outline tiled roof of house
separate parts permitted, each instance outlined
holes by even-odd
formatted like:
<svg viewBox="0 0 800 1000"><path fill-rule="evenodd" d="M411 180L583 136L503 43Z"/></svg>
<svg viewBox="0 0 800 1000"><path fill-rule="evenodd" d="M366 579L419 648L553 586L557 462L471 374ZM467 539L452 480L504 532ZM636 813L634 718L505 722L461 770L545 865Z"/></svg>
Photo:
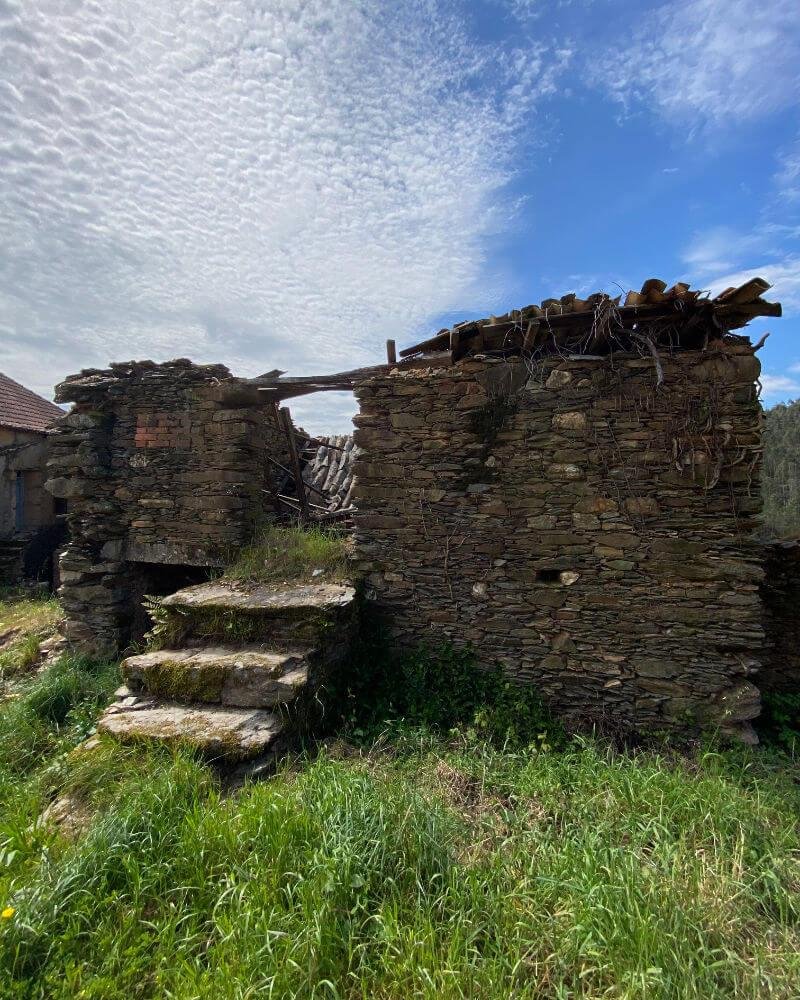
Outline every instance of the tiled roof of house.
<svg viewBox="0 0 800 1000"><path fill-rule="evenodd" d="M64 411L53 403L50 402L1 373L0 374L0 426L19 430L44 431L59 417L64 415Z"/></svg>

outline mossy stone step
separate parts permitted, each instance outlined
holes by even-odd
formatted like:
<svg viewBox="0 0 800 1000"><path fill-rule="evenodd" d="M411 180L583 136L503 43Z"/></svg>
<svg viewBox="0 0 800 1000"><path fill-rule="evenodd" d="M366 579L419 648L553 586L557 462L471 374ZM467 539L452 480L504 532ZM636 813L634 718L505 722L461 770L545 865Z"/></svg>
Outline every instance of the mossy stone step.
<svg viewBox="0 0 800 1000"><path fill-rule="evenodd" d="M209 759L230 762L249 761L266 753L280 750L285 723L275 714L261 709L179 704L146 696L126 695L123 688L119 701L108 708L98 722L98 731L109 735L122 743L158 743L170 745L185 743Z"/></svg>
<svg viewBox="0 0 800 1000"><path fill-rule="evenodd" d="M230 643L267 641L281 647L317 646L339 626L346 627L352 621L355 607L355 589L350 585L333 583L268 585L219 580L182 589L160 601L166 615L165 631L169 644L179 645L187 636Z"/></svg>
<svg viewBox="0 0 800 1000"><path fill-rule="evenodd" d="M223 645L196 649L163 650L129 657L122 661L122 675L131 687L180 702L218 703L233 707L271 707L292 702L308 682L311 651L271 652L259 647L235 649Z"/></svg>

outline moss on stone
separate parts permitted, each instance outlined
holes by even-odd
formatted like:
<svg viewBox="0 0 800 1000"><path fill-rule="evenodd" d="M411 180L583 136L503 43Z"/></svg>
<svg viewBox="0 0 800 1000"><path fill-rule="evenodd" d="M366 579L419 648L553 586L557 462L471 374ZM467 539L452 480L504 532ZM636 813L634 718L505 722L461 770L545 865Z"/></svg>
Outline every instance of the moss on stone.
<svg viewBox="0 0 800 1000"><path fill-rule="evenodd" d="M207 703L220 703L226 677L225 665L205 664L201 667L195 664L172 660L165 660L148 668L145 678L146 685L151 692L176 701L195 701Z"/></svg>

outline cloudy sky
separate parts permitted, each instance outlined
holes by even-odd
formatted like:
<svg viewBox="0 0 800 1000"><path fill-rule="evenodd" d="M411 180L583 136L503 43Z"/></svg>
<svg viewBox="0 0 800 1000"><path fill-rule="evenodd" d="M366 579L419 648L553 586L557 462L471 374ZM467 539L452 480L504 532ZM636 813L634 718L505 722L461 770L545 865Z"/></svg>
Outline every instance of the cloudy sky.
<svg viewBox="0 0 800 1000"><path fill-rule="evenodd" d="M405 344L454 320L499 312L553 295L637 287L650 275L716 290L757 273L772 281L787 318L753 325L774 332L762 354L766 402L800 397L800 3L790 0L671 0L665 4L616 0L70 0L0 0L0 370L49 396L56 381L79 368L132 358L222 360L237 374L252 375L276 367L303 375L382 361L387 336ZM352 401L330 394L297 401L295 413L311 430L347 430Z"/></svg>

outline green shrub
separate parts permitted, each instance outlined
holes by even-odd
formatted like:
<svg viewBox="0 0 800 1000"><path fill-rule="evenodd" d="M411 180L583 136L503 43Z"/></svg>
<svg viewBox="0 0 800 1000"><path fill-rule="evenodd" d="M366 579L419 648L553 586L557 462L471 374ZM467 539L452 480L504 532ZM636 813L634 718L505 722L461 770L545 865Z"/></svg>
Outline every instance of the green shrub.
<svg viewBox="0 0 800 1000"><path fill-rule="evenodd" d="M762 696L762 713L756 723L762 741L768 744L775 744L793 754L800 750L800 692L785 692L783 693L767 693Z"/></svg>
<svg viewBox="0 0 800 1000"><path fill-rule="evenodd" d="M458 649L449 643L434 649L421 647L413 653L393 658L382 651L382 644L377 640L364 643L343 673L348 687L340 693L339 712L350 732L359 738L372 739L391 719L444 732L460 727L499 746L520 747L538 743L561 746L565 741L564 731L545 709L535 687L510 680L499 667L480 668L473 649Z"/></svg>

